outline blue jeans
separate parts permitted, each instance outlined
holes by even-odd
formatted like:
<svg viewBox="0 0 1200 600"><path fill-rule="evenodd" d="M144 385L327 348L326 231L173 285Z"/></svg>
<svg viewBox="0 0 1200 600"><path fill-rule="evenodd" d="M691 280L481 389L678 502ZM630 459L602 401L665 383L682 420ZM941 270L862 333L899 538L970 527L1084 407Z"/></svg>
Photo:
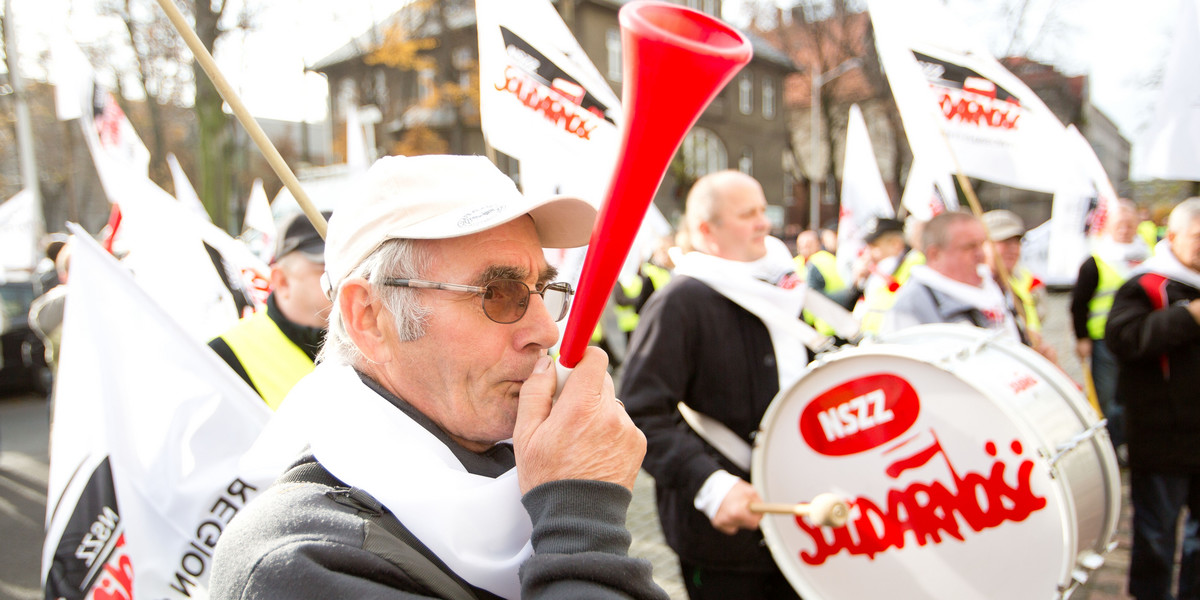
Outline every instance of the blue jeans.
<svg viewBox="0 0 1200 600"><path fill-rule="evenodd" d="M1195 600L1200 598L1200 474L1168 474L1132 468L1130 472L1131 497L1133 505L1133 540L1128 589L1129 593L1138 600L1174 600L1170 590L1177 542L1176 535L1180 514L1186 506L1188 515L1184 526L1178 595L1178 600Z"/></svg>
<svg viewBox="0 0 1200 600"><path fill-rule="evenodd" d="M1118 367L1115 357L1102 340L1092 340L1091 368L1093 381L1099 406L1104 416L1107 420L1107 429L1114 448L1118 447L1126 443L1124 416L1125 406L1116 400L1116 388Z"/></svg>

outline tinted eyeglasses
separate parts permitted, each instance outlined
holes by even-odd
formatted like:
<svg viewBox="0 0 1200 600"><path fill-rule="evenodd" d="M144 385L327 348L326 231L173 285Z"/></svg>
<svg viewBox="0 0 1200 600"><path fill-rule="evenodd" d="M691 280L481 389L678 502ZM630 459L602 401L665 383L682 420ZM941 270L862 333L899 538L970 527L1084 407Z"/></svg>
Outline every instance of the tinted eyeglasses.
<svg viewBox="0 0 1200 600"><path fill-rule="evenodd" d="M567 314L574 293L569 283L555 282L546 284L536 291L532 291L526 283L520 280L504 279L493 280L482 286L455 284L412 279L388 278L383 280L383 284L388 286L451 291L478 294L482 299L482 307L486 316L496 323L505 324L515 323L523 317L527 310L531 293L536 293L541 296L551 317L557 322Z"/></svg>

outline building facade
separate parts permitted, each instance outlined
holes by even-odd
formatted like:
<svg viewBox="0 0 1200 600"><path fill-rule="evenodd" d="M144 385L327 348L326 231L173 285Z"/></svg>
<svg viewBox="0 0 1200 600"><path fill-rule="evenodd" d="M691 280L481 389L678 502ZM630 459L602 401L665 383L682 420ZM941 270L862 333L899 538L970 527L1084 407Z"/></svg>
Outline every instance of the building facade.
<svg viewBox="0 0 1200 600"><path fill-rule="evenodd" d="M478 96L478 52L473 1L448 0L428 4L422 14L398 13L310 67L328 77L334 123L345 123L350 107L374 106L377 112L373 130L375 155L428 153L487 154L479 121ZM755 57L716 98L682 142L654 201L670 222L677 223L692 182L705 173L730 168L749 173L762 183L774 222L780 230L785 226L784 207L792 202L793 184L785 165L788 143L788 130L783 108L783 81L797 69L787 57L758 37L750 36ZM617 13L627 0L559 0L554 4L590 59L620 98L623 81L621 39ZM381 65L379 48L403 30L407 40L418 59L399 66ZM690 0L679 3L719 16L722 7L720 0ZM519 181L517 162L497 153L495 163ZM423 46L425 39L437 39L436 45ZM335 133L335 151L340 145ZM345 130L340 124L333 131Z"/></svg>

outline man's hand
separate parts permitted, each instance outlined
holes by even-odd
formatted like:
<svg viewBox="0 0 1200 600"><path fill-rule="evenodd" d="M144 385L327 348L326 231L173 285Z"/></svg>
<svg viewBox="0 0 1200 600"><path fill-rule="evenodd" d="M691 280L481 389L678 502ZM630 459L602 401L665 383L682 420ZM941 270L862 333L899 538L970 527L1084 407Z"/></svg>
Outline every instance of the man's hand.
<svg viewBox="0 0 1200 600"><path fill-rule="evenodd" d="M1085 338L1081 339L1078 339L1076 343L1076 353L1080 360L1087 360L1091 356L1093 349L1093 341L1089 338Z"/></svg>
<svg viewBox="0 0 1200 600"><path fill-rule="evenodd" d="M542 357L522 387L514 433L514 448L520 486L522 494L545 482L570 479L596 480L616 483L631 490L646 451L646 440L615 396L613 383L606 370L608 357L598 348L590 347L568 378L557 401L552 400L556 384L556 374L550 357Z"/></svg>
<svg viewBox="0 0 1200 600"><path fill-rule="evenodd" d="M743 529L753 530L758 528L763 515L749 511L749 505L753 502L761 502L761 499L754 488L748 483L740 479L725 496L716 514L711 521L713 527L728 535L734 535L738 530Z"/></svg>

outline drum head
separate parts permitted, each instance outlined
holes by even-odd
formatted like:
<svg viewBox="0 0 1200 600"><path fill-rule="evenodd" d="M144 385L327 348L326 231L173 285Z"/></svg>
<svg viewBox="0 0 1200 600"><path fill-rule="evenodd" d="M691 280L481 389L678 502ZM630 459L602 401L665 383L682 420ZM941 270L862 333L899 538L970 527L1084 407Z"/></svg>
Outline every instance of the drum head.
<svg viewBox="0 0 1200 600"><path fill-rule="evenodd" d="M936 361L955 349L936 344L917 346L879 344L842 350L813 365L797 384L779 395L764 416L753 454L753 484L765 502L805 502L822 492L834 492L851 502L850 520L844 528L817 527L803 517L767 515L760 524L771 551L789 581L806 600L1022 598L1051 598L1068 582L1077 551L1070 495L1052 478L1037 431L1011 406L992 398L987 386L1005 385L1002 374L992 381L966 381Z"/></svg>

